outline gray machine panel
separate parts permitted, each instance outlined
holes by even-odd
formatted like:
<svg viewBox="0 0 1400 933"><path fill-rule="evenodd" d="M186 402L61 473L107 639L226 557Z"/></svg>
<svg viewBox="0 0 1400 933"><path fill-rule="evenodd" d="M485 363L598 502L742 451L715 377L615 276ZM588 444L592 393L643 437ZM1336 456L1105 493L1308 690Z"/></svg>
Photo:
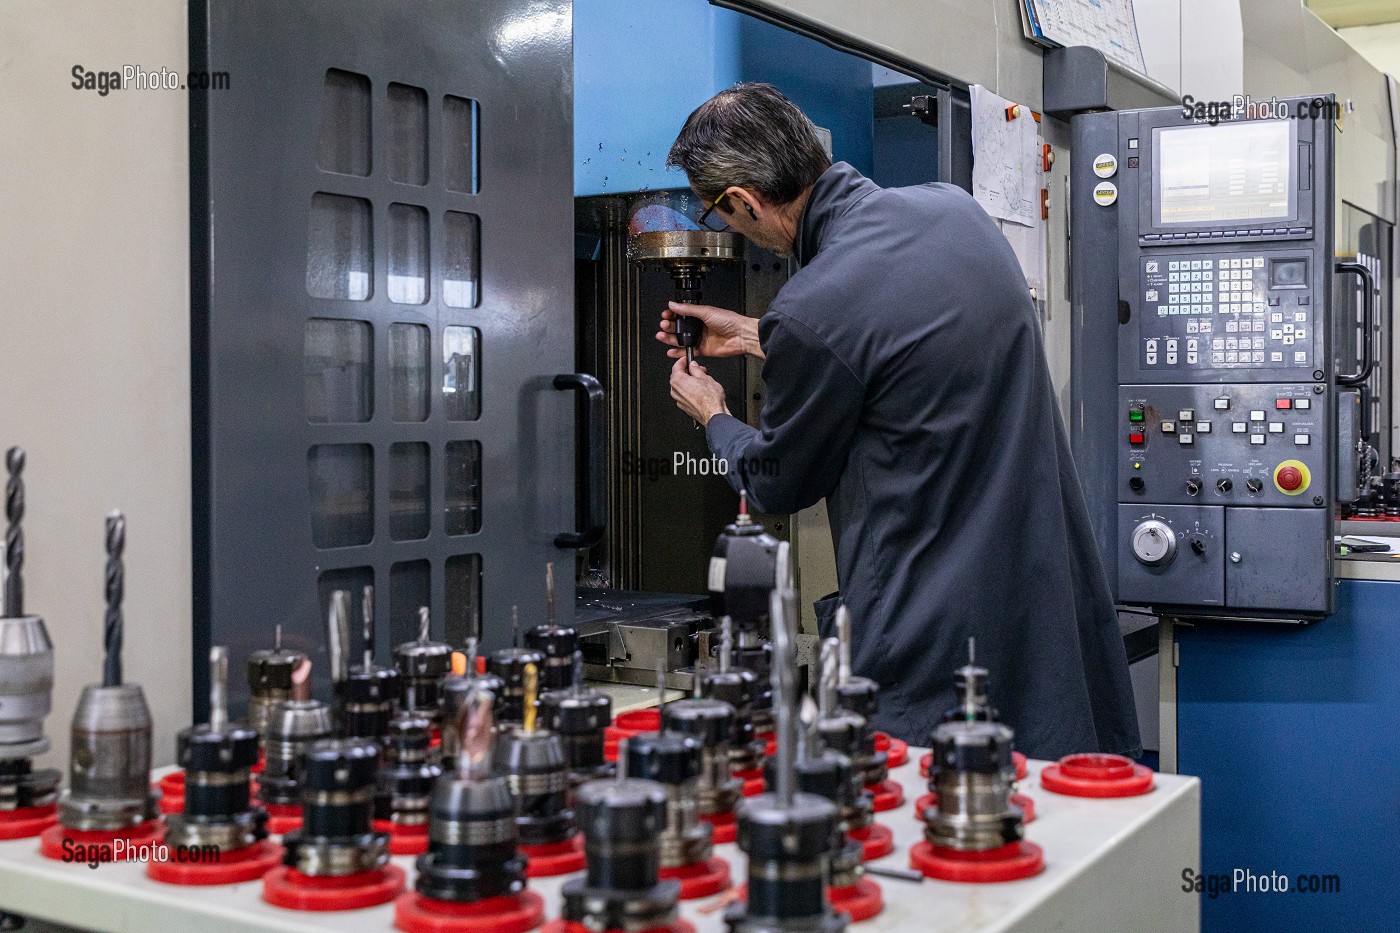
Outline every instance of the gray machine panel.
<svg viewBox="0 0 1400 933"><path fill-rule="evenodd" d="M575 528L575 395L556 388L553 376L574 371L571 46L569 0L383 3L374 0L226 2L190 5L192 66L231 73L230 88L191 95L192 279L194 378L195 698L207 697L208 645L226 644L236 659L269 644L279 623L287 645L311 654L319 690L326 681L324 610L329 589L375 587L377 659L387 661L394 644L414 638L418 606L431 608L433 636L457 643L479 632L488 650L510 643L512 606L527 626L545 618L544 564L559 561L557 605L566 622L574 604L574 552L556 547L555 536ZM241 675L231 683L235 712L247 695Z"/></svg>
<svg viewBox="0 0 1400 933"><path fill-rule="evenodd" d="M1254 509L1228 509L1226 525L1226 603L1232 607L1265 611L1300 611L1322 613L1330 611L1331 577L1331 518L1324 510Z"/></svg>
<svg viewBox="0 0 1400 933"><path fill-rule="evenodd" d="M1121 602L1188 609L1223 616L1307 617L1330 611L1332 595L1330 548L1336 478L1336 381L1341 371L1333 353L1333 126L1327 119L1291 121L1291 125L1241 118L1214 125L1194 122L1177 107L1076 116L1072 127L1076 150L1072 224L1073 233L1075 454L1086 482L1095 528ZM1197 548L1153 559L1151 550L1182 534L1184 522ZM1240 562L1219 544L1227 537Z"/></svg>
<svg viewBox="0 0 1400 933"><path fill-rule="evenodd" d="M1128 545L1119 555L1118 577L1123 601L1155 604L1186 603L1204 606L1223 606L1225 593L1224 575L1225 533L1225 508L1217 506L1140 506L1124 504L1118 508L1120 536ZM1157 541L1139 545L1145 547L1166 541L1165 550L1160 555L1148 553L1145 560L1135 556L1133 535L1140 529L1142 534L1159 536Z"/></svg>
<svg viewBox="0 0 1400 933"><path fill-rule="evenodd" d="M1326 474L1326 434L1330 420L1313 383L1290 384L1137 385L1120 387L1120 410L1125 414L1119 446L1119 497L1125 503L1171 503L1189 505L1317 507L1323 494L1317 478ZM1296 473L1282 473L1290 465Z"/></svg>

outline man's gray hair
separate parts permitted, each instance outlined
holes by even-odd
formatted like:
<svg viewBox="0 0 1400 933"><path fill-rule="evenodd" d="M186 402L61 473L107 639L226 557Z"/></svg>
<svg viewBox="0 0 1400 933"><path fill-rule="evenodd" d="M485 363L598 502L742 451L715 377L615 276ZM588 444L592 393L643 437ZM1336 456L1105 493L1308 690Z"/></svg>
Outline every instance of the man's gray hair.
<svg viewBox="0 0 1400 933"><path fill-rule="evenodd" d="M688 117L668 155L667 165L683 169L694 192L710 203L731 185L755 191L778 206L792 202L832 164L814 125L806 115L771 84L741 83L712 97ZM726 201L720 204L720 210L728 215L734 207Z"/></svg>

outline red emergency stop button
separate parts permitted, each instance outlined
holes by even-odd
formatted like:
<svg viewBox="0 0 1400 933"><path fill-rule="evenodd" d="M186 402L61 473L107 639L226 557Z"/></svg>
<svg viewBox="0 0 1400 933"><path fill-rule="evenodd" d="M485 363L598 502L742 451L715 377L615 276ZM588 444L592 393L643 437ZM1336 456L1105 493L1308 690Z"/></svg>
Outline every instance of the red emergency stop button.
<svg viewBox="0 0 1400 933"><path fill-rule="evenodd" d="M1305 464L1297 460L1288 460L1279 464L1275 469L1273 477L1277 489L1287 495L1294 496L1302 494L1309 486L1311 481L1310 470Z"/></svg>

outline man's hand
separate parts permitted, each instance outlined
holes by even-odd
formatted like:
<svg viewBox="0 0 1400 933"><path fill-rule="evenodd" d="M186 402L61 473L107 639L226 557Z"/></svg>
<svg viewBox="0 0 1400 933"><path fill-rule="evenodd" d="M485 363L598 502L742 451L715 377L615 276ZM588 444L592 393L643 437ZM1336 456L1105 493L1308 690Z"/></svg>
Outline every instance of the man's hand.
<svg viewBox="0 0 1400 933"><path fill-rule="evenodd" d="M696 349L697 356L714 358L740 356L746 353L762 358L763 354L759 346L757 320L717 307L670 302L668 309L662 312L662 318L656 338L669 346L668 356L674 359L683 358L684 350L679 347L676 335L676 317L683 315L697 318L703 322L704 329L700 345Z"/></svg>
<svg viewBox="0 0 1400 933"><path fill-rule="evenodd" d="M728 413L723 387L716 382L699 363L691 363L688 371L683 355L673 366L670 378L671 394L679 408L703 426L707 425L710 418L719 413Z"/></svg>

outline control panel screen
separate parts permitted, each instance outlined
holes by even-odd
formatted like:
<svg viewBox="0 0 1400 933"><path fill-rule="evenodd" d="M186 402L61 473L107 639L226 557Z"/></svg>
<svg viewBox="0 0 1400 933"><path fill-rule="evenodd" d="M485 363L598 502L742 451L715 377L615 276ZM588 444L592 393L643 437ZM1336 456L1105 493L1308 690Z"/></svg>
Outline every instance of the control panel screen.
<svg viewBox="0 0 1400 933"><path fill-rule="evenodd" d="M1156 184L1153 200L1154 219L1157 226L1198 225L1294 218L1296 209L1292 172L1293 145L1289 120L1272 120L1252 122L1154 129L1153 165Z"/></svg>

